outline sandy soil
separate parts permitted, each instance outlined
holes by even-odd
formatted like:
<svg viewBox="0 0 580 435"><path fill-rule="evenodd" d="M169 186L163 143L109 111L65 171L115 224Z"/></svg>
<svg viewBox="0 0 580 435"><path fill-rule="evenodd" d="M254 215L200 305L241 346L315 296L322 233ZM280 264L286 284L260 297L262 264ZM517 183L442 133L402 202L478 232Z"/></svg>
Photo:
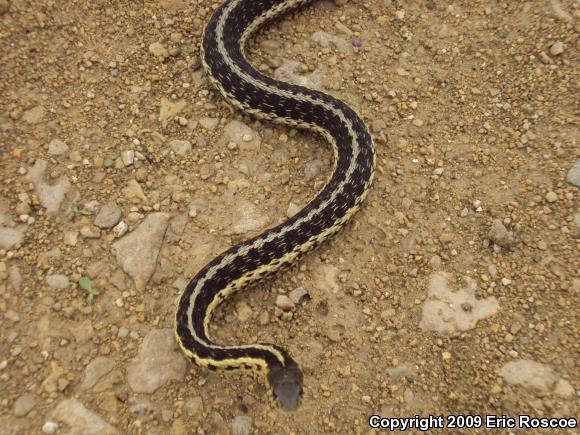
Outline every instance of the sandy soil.
<svg viewBox="0 0 580 435"><path fill-rule="evenodd" d="M218 252L279 222L307 203L325 181L333 158L324 141L308 133L257 122L229 107L209 84L198 59L201 31L216 3L188 0L111 1L0 0L0 433L208 433L369 433L368 416L399 417L460 414L553 417L578 417L578 293L580 289L580 245L577 44L580 10L574 1L319 1L267 27L251 42L249 54L255 66L269 74L315 86L344 100L359 112L372 131L378 155L377 175L366 205L341 234L288 271L233 298L219 309L212 327L216 339L228 343L271 341L287 347L303 367L306 387L300 409L285 414L272 399L264 379L250 375L213 373L189 364L177 349L171 332L176 299L187 280Z"/></svg>

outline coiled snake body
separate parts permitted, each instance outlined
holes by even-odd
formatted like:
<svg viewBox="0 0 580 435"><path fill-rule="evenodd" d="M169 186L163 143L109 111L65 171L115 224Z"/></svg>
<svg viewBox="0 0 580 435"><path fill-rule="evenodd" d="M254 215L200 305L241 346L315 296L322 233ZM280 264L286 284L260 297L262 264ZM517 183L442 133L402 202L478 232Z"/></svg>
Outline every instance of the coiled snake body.
<svg viewBox="0 0 580 435"><path fill-rule="evenodd" d="M283 223L229 249L212 260L191 279L179 300L175 321L177 339L184 352L194 363L215 370L251 369L265 372L274 394L285 409L296 409L303 387L303 375L296 362L285 349L273 344L255 344L227 346L214 343L209 336L209 321L216 306L236 291L285 267L341 229L358 209L366 196L373 177L375 159L372 141L365 124L353 110L342 102L326 94L299 86L277 81L257 71L248 63L244 51L244 45L250 35L262 24L286 11L304 4L310 0L228 0L215 11L205 29L201 49L202 62L211 81L231 104L257 117L292 126L314 130L324 136L333 147L335 158L333 171L326 184L309 204Z"/></svg>

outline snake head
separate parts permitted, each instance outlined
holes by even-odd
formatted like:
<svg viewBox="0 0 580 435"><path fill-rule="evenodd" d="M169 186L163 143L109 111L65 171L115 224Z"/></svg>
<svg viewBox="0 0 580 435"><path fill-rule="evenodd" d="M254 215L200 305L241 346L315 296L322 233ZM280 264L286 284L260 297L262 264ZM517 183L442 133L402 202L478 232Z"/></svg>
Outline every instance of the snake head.
<svg viewBox="0 0 580 435"><path fill-rule="evenodd" d="M303 391L303 374L296 364L286 366L276 365L269 370L268 379L274 395L279 401L283 409L289 411L294 410L298 407L300 397Z"/></svg>

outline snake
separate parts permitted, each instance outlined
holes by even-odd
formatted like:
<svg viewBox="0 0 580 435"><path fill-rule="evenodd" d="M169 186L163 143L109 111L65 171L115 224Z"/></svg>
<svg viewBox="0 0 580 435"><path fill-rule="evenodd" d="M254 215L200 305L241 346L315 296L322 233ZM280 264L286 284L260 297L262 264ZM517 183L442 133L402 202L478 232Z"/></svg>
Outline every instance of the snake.
<svg viewBox="0 0 580 435"><path fill-rule="evenodd" d="M193 363L211 370L247 370L257 372L265 376L271 388L274 400L285 410L294 410L299 407L304 387L304 375L297 362L286 349L276 344L262 343L235 345L222 345L211 340L209 328L212 314L218 305L238 291L282 269L286 269L299 258L339 231L360 208L369 191L374 176L376 159L372 139L367 127L359 115L345 103L323 92L294 84L276 80L260 72L251 65L245 51L247 39L265 23L289 11L307 4L311 0L226 0L214 10L203 32L200 50L201 62L211 84L216 87L229 104L255 117L299 129L307 129L319 134L331 145L334 155L332 171L322 188L302 209L279 225L227 249L204 266L188 283L179 298L175 318L175 332L178 344L186 355Z"/></svg>

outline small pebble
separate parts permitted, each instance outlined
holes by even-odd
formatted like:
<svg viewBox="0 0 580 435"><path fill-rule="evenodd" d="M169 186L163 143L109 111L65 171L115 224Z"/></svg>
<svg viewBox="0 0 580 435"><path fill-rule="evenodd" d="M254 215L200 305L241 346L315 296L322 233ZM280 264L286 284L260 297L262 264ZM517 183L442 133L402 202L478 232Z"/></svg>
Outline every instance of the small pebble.
<svg viewBox="0 0 580 435"><path fill-rule="evenodd" d="M276 299L276 306L280 308L285 311L289 311L293 309L295 307L295 303L288 296L284 295L278 295Z"/></svg>
<svg viewBox="0 0 580 435"><path fill-rule="evenodd" d="M552 203L558 200L558 197L556 193L552 191L549 191L546 195L545 197L547 202Z"/></svg>
<svg viewBox="0 0 580 435"><path fill-rule="evenodd" d="M563 53L564 51L564 46L563 42L559 41L557 42L555 42L550 48L550 54L554 56L557 56Z"/></svg>
<svg viewBox="0 0 580 435"><path fill-rule="evenodd" d="M57 431L59 426L56 422L49 420L43 424L42 428L42 432L46 434L55 434Z"/></svg>

